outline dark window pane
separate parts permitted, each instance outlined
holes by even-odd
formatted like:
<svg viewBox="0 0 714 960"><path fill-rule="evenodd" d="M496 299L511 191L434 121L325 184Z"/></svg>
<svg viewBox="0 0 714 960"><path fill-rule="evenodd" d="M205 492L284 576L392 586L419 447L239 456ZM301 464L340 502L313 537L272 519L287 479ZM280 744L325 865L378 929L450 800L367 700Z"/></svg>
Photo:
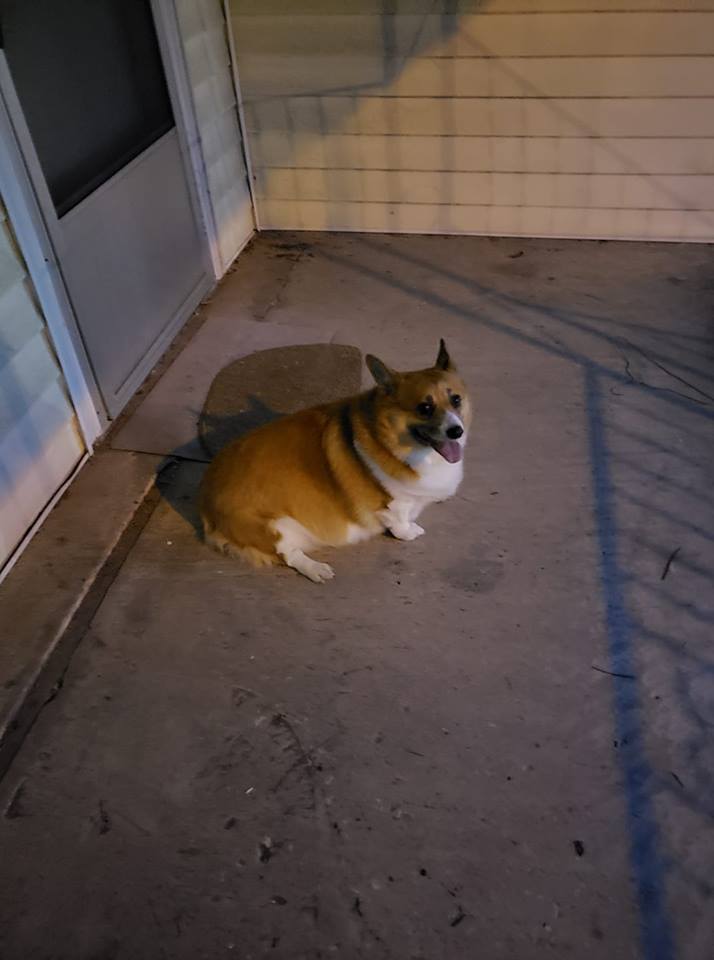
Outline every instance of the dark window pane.
<svg viewBox="0 0 714 960"><path fill-rule="evenodd" d="M69 210L171 128L174 123L150 7L149 0L0 0L4 46L11 73L58 216Z"/></svg>

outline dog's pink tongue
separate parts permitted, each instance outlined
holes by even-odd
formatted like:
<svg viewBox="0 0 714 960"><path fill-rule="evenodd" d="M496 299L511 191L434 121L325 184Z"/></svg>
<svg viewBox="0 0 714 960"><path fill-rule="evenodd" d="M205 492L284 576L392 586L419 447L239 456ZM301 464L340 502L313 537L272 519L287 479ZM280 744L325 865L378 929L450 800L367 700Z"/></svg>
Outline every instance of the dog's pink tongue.
<svg viewBox="0 0 714 960"><path fill-rule="evenodd" d="M461 460L462 456L462 447L456 440L445 440L434 445L435 450L450 463L455 463Z"/></svg>

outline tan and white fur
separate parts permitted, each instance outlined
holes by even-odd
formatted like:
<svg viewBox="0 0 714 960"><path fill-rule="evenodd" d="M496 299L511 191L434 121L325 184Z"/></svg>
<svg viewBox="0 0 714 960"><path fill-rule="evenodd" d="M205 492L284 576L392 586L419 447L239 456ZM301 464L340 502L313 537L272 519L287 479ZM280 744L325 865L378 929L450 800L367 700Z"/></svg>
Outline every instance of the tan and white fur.
<svg viewBox="0 0 714 960"><path fill-rule="evenodd" d="M472 415L468 395L442 340L434 367L401 374L371 355L365 361L377 384L372 390L343 400L297 412L252 431L223 449L207 470L201 486L199 507L207 543L222 550L244 556L258 565L284 563L317 583L332 578L333 568L308 556L308 552L324 546L343 546L386 532L400 540L413 540L425 531L416 521L426 506L454 495L463 477L463 454Z"/></svg>

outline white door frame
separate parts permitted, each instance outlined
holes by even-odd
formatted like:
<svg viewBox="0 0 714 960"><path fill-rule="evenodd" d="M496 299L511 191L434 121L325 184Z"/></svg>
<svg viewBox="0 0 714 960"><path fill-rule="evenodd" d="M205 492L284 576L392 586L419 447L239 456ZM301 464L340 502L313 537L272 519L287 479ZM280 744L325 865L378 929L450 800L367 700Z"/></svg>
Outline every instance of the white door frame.
<svg viewBox="0 0 714 960"><path fill-rule="evenodd" d="M0 189L9 218L41 307L87 449L91 452L93 444L104 431L109 421L75 319L40 203L27 167L27 158L22 148L16 125L17 105L4 51L0 49Z"/></svg>
<svg viewBox="0 0 714 960"><path fill-rule="evenodd" d="M0 48L0 189L19 245L38 296L88 451L111 423L105 407L64 282L57 254L57 237L53 236L54 209L11 77L4 51ZM217 280L225 272L218 253L217 229L213 215L185 58L173 0L150 0L184 164L190 197L205 253L205 267L210 278ZM148 353L154 363L178 330L172 325Z"/></svg>

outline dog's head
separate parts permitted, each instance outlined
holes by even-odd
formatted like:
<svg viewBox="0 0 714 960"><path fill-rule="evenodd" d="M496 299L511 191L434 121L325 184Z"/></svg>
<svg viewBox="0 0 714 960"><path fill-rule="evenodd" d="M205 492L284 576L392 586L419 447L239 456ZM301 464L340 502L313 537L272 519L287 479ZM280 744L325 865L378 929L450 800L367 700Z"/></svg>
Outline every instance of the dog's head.
<svg viewBox="0 0 714 960"><path fill-rule="evenodd" d="M431 368L410 372L397 372L372 355L366 356L366 364L377 384L379 430L382 441L398 451L423 450L433 449L451 464L461 460L471 419L471 406L467 392L442 339L436 362Z"/></svg>

